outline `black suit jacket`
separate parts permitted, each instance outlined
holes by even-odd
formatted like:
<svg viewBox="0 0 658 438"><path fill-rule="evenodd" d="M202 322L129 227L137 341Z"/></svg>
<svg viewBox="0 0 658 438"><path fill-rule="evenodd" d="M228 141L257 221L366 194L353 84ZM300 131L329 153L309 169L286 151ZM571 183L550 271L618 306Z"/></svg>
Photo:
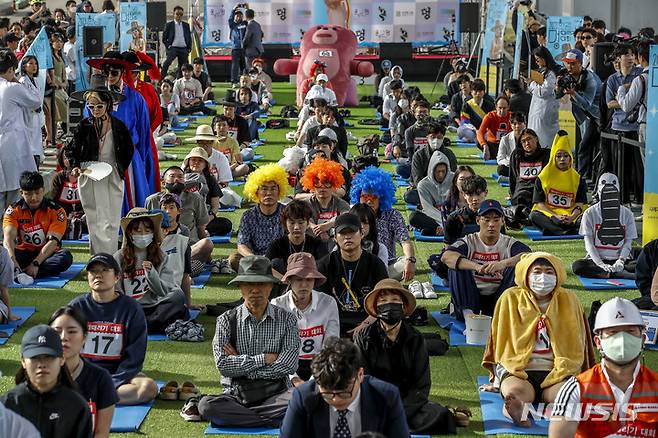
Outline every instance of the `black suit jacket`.
<svg viewBox="0 0 658 438"><path fill-rule="evenodd" d="M171 20L173 21L166 23L163 35L163 43L168 50L174 42L175 34L175 21ZM192 40L190 28L188 23L182 20L182 24L185 42L188 53L192 48Z"/></svg>
<svg viewBox="0 0 658 438"><path fill-rule="evenodd" d="M362 431L368 431L379 432L391 438L405 438L410 436L405 414L398 389L390 384L370 376L366 376L360 388L360 402ZM330 421L329 406L318 392L315 380L311 380L296 388L290 401L281 428L280 438L330 438Z"/></svg>
<svg viewBox="0 0 658 438"><path fill-rule="evenodd" d="M259 56L263 54L264 50L262 43L263 37L264 35L261 27L259 23L253 20L248 22L243 40L243 47L246 56L251 57Z"/></svg>

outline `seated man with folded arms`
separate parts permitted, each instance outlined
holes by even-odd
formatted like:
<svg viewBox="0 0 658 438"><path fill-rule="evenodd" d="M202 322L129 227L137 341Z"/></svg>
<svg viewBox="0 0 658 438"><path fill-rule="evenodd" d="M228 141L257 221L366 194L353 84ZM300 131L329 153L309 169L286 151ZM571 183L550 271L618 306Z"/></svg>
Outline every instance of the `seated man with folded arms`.
<svg viewBox="0 0 658 438"><path fill-rule="evenodd" d="M633 212L628 208L620 204L620 188L618 179L613 173L604 173L599 177L598 186L598 194L599 202L587 209L583 215L579 233L584 236L585 248L587 252L586 258L575 261L572 266L574 274L591 278L620 278L635 279L635 259L633 255L632 243L638 236Z"/></svg>
<svg viewBox="0 0 658 438"><path fill-rule="evenodd" d="M201 416L215 425L230 427L278 427L284 415L292 394L292 386L289 376L297 370L300 345L296 317L291 313L270 303L268 299L273 285L279 281L273 277L270 261L263 256L251 255L240 259L238 274L229 284L238 284L244 303L238 307L224 313L217 318L216 330L212 345L216 365L222 377L223 394L216 396L204 396L198 403L198 411Z"/></svg>
<svg viewBox="0 0 658 438"><path fill-rule="evenodd" d="M658 239L654 239L645 245L642 249L638 257L635 271L636 275L636 284L640 293L640 297L633 299L633 303L639 308L645 310L658 310Z"/></svg>
<svg viewBox="0 0 658 438"><path fill-rule="evenodd" d="M491 332L482 362L483 367L489 370L490 383L481 388L488 391L499 391L504 401L503 414L521 426L530 426L530 421L522 416L525 404L541 402L550 403L554 401L559 390L567 379L588 368L595 360L589 330L579 299L574 293L561 287L567 277L566 270L560 259L547 252L538 252L523 254L515 268L515 286L506 290L498 300L493 316Z"/></svg>
<svg viewBox="0 0 658 438"><path fill-rule="evenodd" d="M325 282L326 278L317 269L315 260L311 254L304 252L290 254L287 265L288 269L281 281L289 286L287 292L279 297L271 300L271 303L291 313L297 317L297 324L300 340L298 367L296 373L291 376L292 385L299 386L311 377L311 361L322 349L329 338L339 336L339 320L337 304L332 297L314 289L319 285Z"/></svg>
<svg viewBox="0 0 658 438"><path fill-rule="evenodd" d="M132 405L144 403L154 399L157 394L157 386L154 380L146 376L142 371L147 345L147 327L146 318L140 304L133 298L118 292L118 283L121 279L121 272L119 264L111 254L100 253L91 257L86 268L88 281L91 293L79 296L72 300L69 305L80 310L87 320L88 335L80 356L107 370L111 375L119 397L119 403Z"/></svg>
<svg viewBox="0 0 658 438"><path fill-rule="evenodd" d="M54 202L44 198L45 193L43 177L37 172L24 172L20 179L20 189L21 199L9 206L5 212L3 218L4 246L8 252L14 264L14 273L15 281L25 285L32 284L35 278L59 275L70 267L73 261L73 257L70 251L61 248L61 240L67 228L67 215L64 209Z"/></svg>
<svg viewBox="0 0 658 438"><path fill-rule="evenodd" d="M511 287L514 281L514 267L520 259L522 254L532 251L529 247L518 240L500 233L504 222L502 205L496 200L484 200L477 211L477 222L480 228L479 232L466 235L447 248L441 259L449 268L449 282L454 315L458 319L463 320L468 313L481 313L492 316L498 299L507 288Z"/></svg>

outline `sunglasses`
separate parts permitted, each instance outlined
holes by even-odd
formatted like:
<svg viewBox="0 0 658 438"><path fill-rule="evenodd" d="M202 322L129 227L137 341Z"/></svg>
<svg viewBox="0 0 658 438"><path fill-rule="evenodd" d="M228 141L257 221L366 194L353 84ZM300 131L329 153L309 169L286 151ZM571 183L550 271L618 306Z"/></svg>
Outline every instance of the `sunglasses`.
<svg viewBox="0 0 658 438"><path fill-rule="evenodd" d="M101 104L91 105L92 104L87 104L87 106L89 109L90 110L94 110L99 111L105 108L106 106L106 104L102 103Z"/></svg>
<svg viewBox="0 0 658 438"><path fill-rule="evenodd" d="M121 69L112 69L108 68L103 70L105 74L106 74L109 76L117 76L121 75L122 71Z"/></svg>
<svg viewBox="0 0 658 438"><path fill-rule="evenodd" d="M590 35L586 36L582 36L581 39L586 40L588 40L594 38Z"/></svg>

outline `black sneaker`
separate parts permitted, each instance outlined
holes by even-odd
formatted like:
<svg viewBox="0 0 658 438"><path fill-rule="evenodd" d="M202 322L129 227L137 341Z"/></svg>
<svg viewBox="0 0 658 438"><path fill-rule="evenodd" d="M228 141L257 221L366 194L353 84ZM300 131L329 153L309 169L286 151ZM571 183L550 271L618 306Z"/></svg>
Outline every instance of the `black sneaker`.
<svg viewBox="0 0 658 438"><path fill-rule="evenodd" d="M193 397L189 399L184 405L180 412L180 416L185 420L189 422L196 422L201 421L201 416L198 410L199 397Z"/></svg>

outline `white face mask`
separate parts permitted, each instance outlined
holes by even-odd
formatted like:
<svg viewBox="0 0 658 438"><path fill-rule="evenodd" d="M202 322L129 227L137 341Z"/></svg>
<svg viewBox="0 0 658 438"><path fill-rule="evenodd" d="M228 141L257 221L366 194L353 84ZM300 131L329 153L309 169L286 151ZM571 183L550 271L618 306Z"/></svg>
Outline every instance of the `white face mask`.
<svg viewBox="0 0 658 438"><path fill-rule="evenodd" d="M152 243L154 235L153 233L146 233L148 234L140 235L132 235L131 238L133 243L137 248L144 249L146 248Z"/></svg>
<svg viewBox="0 0 658 438"><path fill-rule="evenodd" d="M551 293L555 288L557 281L556 275L541 273L543 274L530 274L529 279L529 286L532 291L536 294L540 296L545 296Z"/></svg>
<svg viewBox="0 0 658 438"><path fill-rule="evenodd" d="M641 352L643 343L643 336L638 337L623 331L605 338L601 337L601 350L605 356L614 362L621 365L629 363L639 356Z"/></svg>
<svg viewBox="0 0 658 438"><path fill-rule="evenodd" d="M431 138L433 139L428 139L428 142L431 149L435 150L439 150L442 145L442 141L436 138Z"/></svg>

